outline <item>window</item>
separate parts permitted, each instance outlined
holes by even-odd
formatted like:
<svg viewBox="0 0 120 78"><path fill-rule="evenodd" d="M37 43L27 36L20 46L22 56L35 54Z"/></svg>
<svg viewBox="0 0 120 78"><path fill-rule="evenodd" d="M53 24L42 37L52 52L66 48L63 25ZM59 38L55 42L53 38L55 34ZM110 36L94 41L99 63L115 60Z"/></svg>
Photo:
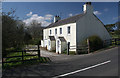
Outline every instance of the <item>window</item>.
<svg viewBox="0 0 120 78"><path fill-rule="evenodd" d="M70 34L70 26L68 26L67 29L67 33Z"/></svg>
<svg viewBox="0 0 120 78"><path fill-rule="evenodd" d="M60 28L60 34L62 34L62 28Z"/></svg>
<svg viewBox="0 0 120 78"><path fill-rule="evenodd" d="M57 29L55 29L55 34L57 34Z"/></svg>
<svg viewBox="0 0 120 78"><path fill-rule="evenodd" d="M50 29L50 34L52 34L52 31Z"/></svg>

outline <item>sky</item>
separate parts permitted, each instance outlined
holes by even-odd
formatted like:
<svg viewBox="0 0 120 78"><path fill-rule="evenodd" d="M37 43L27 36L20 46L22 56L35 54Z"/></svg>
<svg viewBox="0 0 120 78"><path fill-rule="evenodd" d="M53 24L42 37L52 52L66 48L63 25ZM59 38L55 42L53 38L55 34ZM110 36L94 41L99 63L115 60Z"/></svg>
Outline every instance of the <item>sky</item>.
<svg viewBox="0 0 120 78"><path fill-rule="evenodd" d="M55 15L59 15L61 18L62 19L63 19L73 16L77 14L83 13L83 4L84 6L85 2L3 2L2 5L2 12L8 12L12 9L16 9L15 15L19 17L20 21L21 20L27 24L28 24L33 20L37 20L37 21L42 23L42 26L48 26L52 21L53 23L53 18ZM94 12L93 12L106 26L106 24L110 24L114 23L118 21L118 2L92 2L92 5L94 9Z"/></svg>

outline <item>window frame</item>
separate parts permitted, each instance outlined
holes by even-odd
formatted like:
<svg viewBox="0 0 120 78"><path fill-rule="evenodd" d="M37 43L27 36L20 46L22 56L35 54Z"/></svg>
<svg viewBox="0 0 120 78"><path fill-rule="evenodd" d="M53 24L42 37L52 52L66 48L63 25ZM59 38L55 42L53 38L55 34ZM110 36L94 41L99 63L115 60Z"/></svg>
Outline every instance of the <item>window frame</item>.
<svg viewBox="0 0 120 78"><path fill-rule="evenodd" d="M57 34L57 28L55 28L55 34Z"/></svg>
<svg viewBox="0 0 120 78"><path fill-rule="evenodd" d="M71 27L69 25L67 28L67 34L70 34L71 33L70 29L71 31Z"/></svg>
<svg viewBox="0 0 120 78"><path fill-rule="evenodd" d="M62 28L60 28L60 34L62 34Z"/></svg>
<svg viewBox="0 0 120 78"><path fill-rule="evenodd" d="M52 30L50 28L50 36L52 34Z"/></svg>

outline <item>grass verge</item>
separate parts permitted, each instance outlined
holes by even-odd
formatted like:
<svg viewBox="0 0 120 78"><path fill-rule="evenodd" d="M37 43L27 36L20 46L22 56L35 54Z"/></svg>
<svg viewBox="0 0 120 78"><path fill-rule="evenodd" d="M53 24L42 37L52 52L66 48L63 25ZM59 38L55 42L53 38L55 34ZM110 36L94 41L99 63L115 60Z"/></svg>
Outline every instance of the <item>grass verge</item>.
<svg viewBox="0 0 120 78"><path fill-rule="evenodd" d="M76 55L75 51L69 51L69 55ZM66 50L61 53L63 54L67 54L67 50Z"/></svg>
<svg viewBox="0 0 120 78"><path fill-rule="evenodd" d="M38 58L38 56L24 56L24 60L28 60L27 61L23 61L22 63L21 59L22 61L22 57L6 58L5 61L5 62L14 61L21 61L19 62L14 62L8 63L4 63L3 68L4 69L14 67L23 66L37 64L42 63L46 63L50 61L50 59L46 57L42 57ZM23 52L14 52L16 53L11 53L6 57L17 56L22 56L22 53ZM29 55L31 54L25 53L23 53L23 55ZM35 59L37 60L32 60Z"/></svg>

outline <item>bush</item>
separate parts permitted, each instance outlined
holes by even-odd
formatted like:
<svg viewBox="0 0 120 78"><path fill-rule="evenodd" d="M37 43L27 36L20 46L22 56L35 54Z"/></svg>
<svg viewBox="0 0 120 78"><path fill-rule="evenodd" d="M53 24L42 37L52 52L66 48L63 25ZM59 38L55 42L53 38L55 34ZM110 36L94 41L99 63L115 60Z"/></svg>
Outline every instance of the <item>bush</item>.
<svg viewBox="0 0 120 78"><path fill-rule="evenodd" d="M101 38L95 35L94 35L92 36L91 36L87 38L80 43L82 45L87 45L87 39L89 39L90 52L96 51L97 50L103 48L103 42Z"/></svg>
<svg viewBox="0 0 120 78"><path fill-rule="evenodd" d="M95 51L102 48L103 46L103 42L101 38L97 36L92 36L88 37L90 44L89 43L90 47L90 51Z"/></svg>

